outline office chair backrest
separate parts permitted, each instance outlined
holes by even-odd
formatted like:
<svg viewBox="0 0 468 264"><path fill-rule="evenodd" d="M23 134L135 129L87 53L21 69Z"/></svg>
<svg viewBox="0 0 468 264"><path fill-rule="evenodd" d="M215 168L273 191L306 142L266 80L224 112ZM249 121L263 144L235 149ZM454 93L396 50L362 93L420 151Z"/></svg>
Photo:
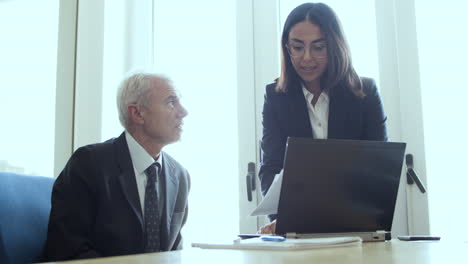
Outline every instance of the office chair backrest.
<svg viewBox="0 0 468 264"><path fill-rule="evenodd" d="M48 221L51 205L51 194L54 178L35 176L30 176L4 172L0 172L0 252L0 257L5 259L0 263L28 263L40 261L41 259L46 240Z"/></svg>
<svg viewBox="0 0 468 264"><path fill-rule="evenodd" d="M6 257L6 254L5 249L3 243L2 233L0 231L0 263L8 263L8 261Z"/></svg>

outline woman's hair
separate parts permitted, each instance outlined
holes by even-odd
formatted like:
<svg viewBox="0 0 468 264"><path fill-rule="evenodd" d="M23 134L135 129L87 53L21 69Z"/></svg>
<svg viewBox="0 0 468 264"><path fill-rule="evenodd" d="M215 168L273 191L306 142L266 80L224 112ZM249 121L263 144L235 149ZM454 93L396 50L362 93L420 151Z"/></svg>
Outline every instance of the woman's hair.
<svg viewBox="0 0 468 264"><path fill-rule="evenodd" d="M287 92L291 87L300 86L301 79L292 65L291 58L288 52L286 45L289 39L289 34L293 26L301 22L306 21L319 26L326 43L328 59L328 64L327 68L321 77L321 86L323 90L327 89L329 94L332 95L338 87L344 87L351 90L357 97L365 97L363 90L361 80L353 68L350 51L339 20L334 11L328 6L322 3L305 3L293 9L287 18L283 30L281 42L282 52L282 58L281 73L277 83L276 90L280 92Z"/></svg>

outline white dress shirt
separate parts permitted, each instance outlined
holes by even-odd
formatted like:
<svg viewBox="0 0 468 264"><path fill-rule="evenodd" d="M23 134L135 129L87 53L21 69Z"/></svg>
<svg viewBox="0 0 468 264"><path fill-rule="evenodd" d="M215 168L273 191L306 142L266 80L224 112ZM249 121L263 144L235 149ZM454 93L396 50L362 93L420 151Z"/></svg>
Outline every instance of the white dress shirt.
<svg viewBox="0 0 468 264"><path fill-rule="evenodd" d="M146 169L155 162L159 163L160 167L156 184L159 200L158 198L159 211L161 217L163 210L162 210L164 203L163 186L160 182L161 177L160 176L162 169L162 160L160 154L157 160L156 160L125 130L125 135L131 158L134 169L138 191L143 215L144 215L145 192L147 183L147 176L145 172Z"/></svg>
<svg viewBox="0 0 468 264"><path fill-rule="evenodd" d="M327 139L328 135L328 127L329 105L329 98L325 91L321 92L315 106L311 104L315 94L310 93L303 84L302 88L307 104L310 122L312 129L313 136L317 139Z"/></svg>

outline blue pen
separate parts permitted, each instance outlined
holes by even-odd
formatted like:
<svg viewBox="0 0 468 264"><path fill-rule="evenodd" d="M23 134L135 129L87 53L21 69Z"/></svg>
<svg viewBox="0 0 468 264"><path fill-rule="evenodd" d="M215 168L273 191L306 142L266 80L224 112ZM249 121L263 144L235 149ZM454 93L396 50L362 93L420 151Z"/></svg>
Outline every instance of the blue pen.
<svg viewBox="0 0 468 264"><path fill-rule="evenodd" d="M282 242L286 240L286 238L282 236L268 235L262 235L260 238L264 241L265 241Z"/></svg>

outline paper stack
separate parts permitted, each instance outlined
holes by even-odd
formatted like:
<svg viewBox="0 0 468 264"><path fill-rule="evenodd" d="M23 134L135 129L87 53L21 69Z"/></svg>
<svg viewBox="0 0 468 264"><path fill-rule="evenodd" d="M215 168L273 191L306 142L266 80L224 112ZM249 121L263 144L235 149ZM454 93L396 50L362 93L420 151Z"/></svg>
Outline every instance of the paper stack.
<svg viewBox="0 0 468 264"><path fill-rule="evenodd" d="M236 240L231 243L192 243L192 247L197 247L207 249L235 249L258 250L304 250L320 248L324 248L348 246L360 246L363 240L359 237L331 237L329 238L309 238L287 239L281 242L264 241L260 238L256 238L241 240Z"/></svg>

